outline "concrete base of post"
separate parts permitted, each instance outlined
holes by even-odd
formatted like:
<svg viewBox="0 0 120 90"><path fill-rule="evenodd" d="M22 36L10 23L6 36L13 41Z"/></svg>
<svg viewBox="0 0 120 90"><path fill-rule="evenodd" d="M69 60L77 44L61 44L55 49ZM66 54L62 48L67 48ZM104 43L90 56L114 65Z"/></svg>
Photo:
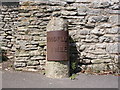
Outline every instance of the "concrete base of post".
<svg viewBox="0 0 120 90"><path fill-rule="evenodd" d="M46 66L46 77L53 78L68 78L70 74L69 71L70 68L69 65L70 67L69 63L70 65L69 61L47 61Z"/></svg>

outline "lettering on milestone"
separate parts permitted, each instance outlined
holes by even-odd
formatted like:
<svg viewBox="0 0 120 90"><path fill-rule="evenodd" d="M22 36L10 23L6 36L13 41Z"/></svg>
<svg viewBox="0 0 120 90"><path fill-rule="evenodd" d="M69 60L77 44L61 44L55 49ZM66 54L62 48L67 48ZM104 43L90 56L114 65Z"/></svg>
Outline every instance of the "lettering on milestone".
<svg viewBox="0 0 120 90"><path fill-rule="evenodd" d="M67 42L67 39L69 38L65 37L47 37L48 42Z"/></svg>
<svg viewBox="0 0 120 90"><path fill-rule="evenodd" d="M52 62L52 60L55 61L68 60L68 32L66 31L54 31L52 32L48 32L47 35L47 60L51 60Z"/></svg>

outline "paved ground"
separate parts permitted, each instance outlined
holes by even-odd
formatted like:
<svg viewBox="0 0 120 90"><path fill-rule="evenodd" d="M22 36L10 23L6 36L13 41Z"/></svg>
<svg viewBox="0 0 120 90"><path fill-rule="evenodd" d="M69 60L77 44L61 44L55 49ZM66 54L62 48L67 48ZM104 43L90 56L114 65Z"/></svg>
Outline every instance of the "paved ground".
<svg viewBox="0 0 120 90"><path fill-rule="evenodd" d="M3 73L2 71L2 87L5 88L118 88L118 78L119 77L110 75L104 76L90 75L80 74L78 77L77 75L77 80L70 80L69 78L59 79L53 79L47 78L43 75L37 73L23 72L15 72L11 71L13 72L4 71Z"/></svg>

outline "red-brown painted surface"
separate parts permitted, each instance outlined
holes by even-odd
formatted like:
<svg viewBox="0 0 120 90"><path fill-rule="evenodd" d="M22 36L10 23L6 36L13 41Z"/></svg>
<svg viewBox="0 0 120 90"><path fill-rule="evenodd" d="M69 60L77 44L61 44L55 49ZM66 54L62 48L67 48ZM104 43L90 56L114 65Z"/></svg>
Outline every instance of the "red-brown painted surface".
<svg viewBox="0 0 120 90"><path fill-rule="evenodd" d="M69 40L68 31L64 31L60 30L61 31L51 31L47 32L47 60L50 61L62 61L66 60L64 61L68 60L69 55L68 57L69 53L69 46L68 48Z"/></svg>

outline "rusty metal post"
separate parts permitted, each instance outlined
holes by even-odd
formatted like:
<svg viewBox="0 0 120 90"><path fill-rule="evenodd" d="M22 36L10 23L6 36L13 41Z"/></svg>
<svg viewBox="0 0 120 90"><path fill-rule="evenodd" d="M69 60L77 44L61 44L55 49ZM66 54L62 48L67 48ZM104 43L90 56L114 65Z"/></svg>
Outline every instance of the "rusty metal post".
<svg viewBox="0 0 120 90"><path fill-rule="evenodd" d="M68 46L69 42L69 39L68 30L66 30L67 27L65 22L64 20L60 18L54 17L54 19L53 17L49 23L48 22L47 29L47 55L46 60L47 58L46 69L46 76L52 78L62 78L69 77L69 44Z"/></svg>

